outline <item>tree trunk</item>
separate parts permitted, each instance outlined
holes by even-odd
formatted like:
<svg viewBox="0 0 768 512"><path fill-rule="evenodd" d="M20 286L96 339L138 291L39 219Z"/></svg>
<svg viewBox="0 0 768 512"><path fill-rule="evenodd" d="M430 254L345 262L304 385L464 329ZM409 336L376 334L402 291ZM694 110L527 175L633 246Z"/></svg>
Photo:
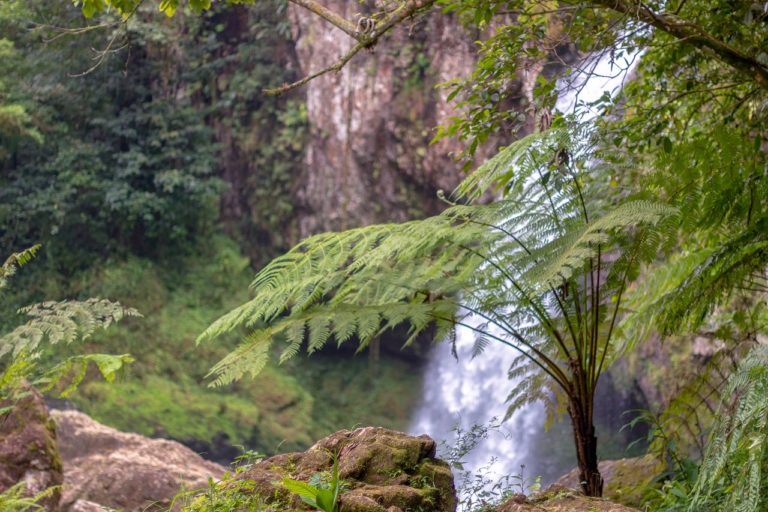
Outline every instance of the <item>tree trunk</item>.
<svg viewBox="0 0 768 512"><path fill-rule="evenodd" d="M381 340L379 336L377 336L370 341L368 349L369 353L369 371L372 376L376 376L378 374L381 350Z"/></svg>
<svg viewBox="0 0 768 512"><path fill-rule="evenodd" d="M597 440L593 423L590 404L580 404L572 401L569 407L569 411L573 428L581 486L585 496L601 497L603 489L603 479L598 469L597 450Z"/></svg>

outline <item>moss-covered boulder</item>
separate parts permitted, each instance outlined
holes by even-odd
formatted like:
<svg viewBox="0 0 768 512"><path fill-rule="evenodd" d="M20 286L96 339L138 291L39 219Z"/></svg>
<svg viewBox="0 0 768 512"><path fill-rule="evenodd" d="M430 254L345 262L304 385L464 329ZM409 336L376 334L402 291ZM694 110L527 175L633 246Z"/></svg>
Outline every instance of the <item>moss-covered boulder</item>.
<svg viewBox="0 0 768 512"><path fill-rule="evenodd" d="M29 494L33 495L52 487L61 485L63 479L62 466L57 447L55 426L48 413L42 396L31 387L21 391L15 401L0 400L0 411L9 408L5 414L0 414L0 493L19 482L25 482ZM50 511L59 511L60 494L56 491L39 503Z"/></svg>
<svg viewBox="0 0 768 512"><path fill-rule="evenodd" d="M429 436L416 437L383 428L367 427L352 431L342 430L321 440L305 452L278 455L262 461L240 475L239 479L253 482L250 492L257 494L277 509L303 508L301 501L281 487L279 483L284 477L309 482L316 475L328 474L332 468L334 455L338 458L339 476L344 480L346 489L340 498L340 512L392 512L414 510L426 510L438 512L453 512L456 508L456 496L452 473L447 464L435 458L436 444Z"/></svg>
<svg viewBox="0 0 768 512"><path fill-rule="evenodd" d="M530 497L520 494L515 495L509 498L496 508L494 512L638 512L638 510L603 498L589 498L576 491L555 484L545 491L534 495Z"/></svg>
<svg viewBox="0 0 768 512"><path fill-rule="evenodd" d="M605 498L630 506L639 506L648 490L653 488L653 479L662 471L663 467L657 459L650 454L642 457L628 458L616 460L605 460L599 462L599 469L604 479L604 487L603 494ZM579 476L578 469L574 469L556 481L555 485L573 489L579 489Z"/></svg>

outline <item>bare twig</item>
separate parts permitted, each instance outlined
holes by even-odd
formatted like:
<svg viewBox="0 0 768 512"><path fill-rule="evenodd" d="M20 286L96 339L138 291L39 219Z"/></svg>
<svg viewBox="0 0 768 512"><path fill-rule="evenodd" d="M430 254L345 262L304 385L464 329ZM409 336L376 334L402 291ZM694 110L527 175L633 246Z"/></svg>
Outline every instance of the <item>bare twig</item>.
<svg viewBox="0 0 768 512"><path fill-rule="evenodd" d="M274 88L268 88L264 90L265 94L272 95L279 95L302 86L314 79L330 72L338 72L357 54L364 49L373 47L382 36L404 20L433 5L436 0L408 0L399 7L391 12L368 33L358 33L353 25L353 38L358 41L355 45L336 62L297 81ZM345 32L349 33L344 27L348 21L344 20L341 26L325 18ZM289 0L299 5L313 0Z"/></svg>

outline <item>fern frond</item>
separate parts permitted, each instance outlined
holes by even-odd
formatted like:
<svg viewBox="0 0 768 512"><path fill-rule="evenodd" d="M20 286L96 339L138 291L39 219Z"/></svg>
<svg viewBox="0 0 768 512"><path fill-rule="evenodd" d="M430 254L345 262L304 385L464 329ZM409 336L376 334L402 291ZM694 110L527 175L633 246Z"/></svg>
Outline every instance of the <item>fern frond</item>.
<svg viewBox="0 0 768 512"><path fill-rule="evenodd" d="M51 344L64 343L87 339L98 329L104 329L126 317L141 315L134 309L124 307L118 303L100 299L89 299L85 301L44 302L20 309L19 311L32 318L0 338L0 358L11 353L14 357L23 352L30 354L36 352L41 343L46 342Z"/></svg>
<svg viewBox="0 0 768 512"><path fill-rule="evenodd" d="M587 155L581 145L590 135L587 129L560 126L545 133L532 135L509 146L467 178L452 197L467 204L453 204L438 216L400 224L384 224L310 237L262 269L252 281L252 299L217 320L197 338L200 343L240 328L256 329L238 348L211 370L212 385L222 385L264 368L273 345L285 343L280 355L281 363L299 352L302 346L311 354L334 340L339 344L355 338L359 351L384 330L403 324L408 326L405 346L428 328L434 328L434 337L454 344L457 325L477 333L473 355L479 355L488 343L503 343L531 364L517 391L510 396L511 410L529 401L565 397L556 390L587 389L592 393L604 363L614 357L610 342L623 291L637 266L665 239L661 225L676 214L672 207L647 201L613 202L595 193L593 201L585 191L593 183L587 166L578 167L577 160ZM486 204L471 203L494 189L503 190L503 198ZM549 404L552 414L562 410L562 404ZM576 378L587 380L576 386L572 385Z"/></svg>
<svg viewBox="0 0 768 512"><path fill-rule="evenodd" d="M547 263L538 265L526 274L526 278L541 287L550 287L559 286L570 279L574 274L582 271L584 264L596 256L599 250L605 250L618 231L624 231L632 227L645 225L656 226L662 219L668 219L677 213L676 209L660 203L647 201L632 201L620 205L599 218L570 233L551 242L540 249L542 255L549 254Z"/></svg>
<svg viewBox="0 0 768 512"><path fill-rule="evenodd" d="M473 171L457 188L453 195L459 200L467 200L472 201L480 198L492 189L506 189L507 196L513 187L523 190L526 180L536 171L540 168L542 155L553 154L562 148L575 148L575 141L586 137L588 132L588 126L562 125L543 131L534 132L521 138L504 148Z"/></svg>
<svg viewBox="0 0 768 512"><path fill-rule="evenodd" d="M278 342L287 344L280 357L280 362L284 362L298 353L302 344L306 341L308 353L319 350L333 338L340 344L355 336L363 347L386 326L395 327L407 319L410 323L410 335L415 336L427 329L435 319L449 319L454 315L455 306L448 302L439 301L431 303L426 302L405 304L399 303L361 307L348 305L344 307L316 306L297 315L285 317L264 328L256 330L246 337L239 347L216 364L207 375L212 379L210 385L216 387L228 384L248 374L255 376L261 371L268 361L271 347ZM443 324L453 327L453 323L449 321Z"/></svg>
<svg viewBox="0 0 768 512"><path fill-rule="evenodd" d="M61 397L70 394L83 380L90 363L94 364L105 380L111 382L124 366L134 360L128 355L91 354L66 358L52 368L42 371L37 368L42 344L71 343L87 339L98 329L103 329L126 317L140 316L136 310L124 307L117 303L99 299L90 299L83 301L46 302L19 309L31 319L0 338L0 395L12 396L20 388L23 381L30 381L44 391L49 391L61 382L66 381L66 388L60 392Z"/></svg>
<svg viewBox="0 0 768 512"><path fill-rule="evenodd" d="M41 245L37 244L20 252L11 254L5 261L0 268L0 290L7 285L7 280L15 273L17 269L27 264L37 253L40 249Z"/></svg>
<svg viewBox="0 0 768 512"><path fill-rule="evenodd" d="M723 401L717 423L711 434L707 449L694 490L693 499L689 510L700 510L707 506L708 499L716 492L727 488L725 509L752 512L764 510L768 502L763 483L768 466L766 441L768 437L768 346L758 344L744 359L730 378L724 392L724 397L735 397L735 402Z"/></svg>
<svg viewBox="0 0 768 512"><path fill-rule="evenodd" d="M648 275L633 294L632 304L635 314L625 322L623 327L629 339L646 339L649 328L655 328L664 334L691 331L700 326L709 313L717 306L723 304L741 288L749 289L756 279L758 288L765 285L765 278L760 278L768 264L768 216L748 228L733 236L726 242L718 246L698 247L684 252L666 264L649 269Z"/></svg>
<svg viewBox="0 0 768 512"><path fill-rule="evenodd" d="M133 357L127 354L120 355L98 354L88 354L70 357L48 370L40 377L34 380L33 384L43 391L51 391L59 382L66 382L66 387L57 393L59 397L65 398L75 391L84 379L91 362L95 365L102 377L108 382L113 382L117 376L126 366L134 361Z"/></svg>
<svg viewBox="0 0 768 512"><path fill-rule="evenodd" d="M60 491L61 486L52 486L32 496L29 495L27 483L24 479L0 493L0 510L11 512L18 512L41 511L45 509L40 502Z"/></svg>

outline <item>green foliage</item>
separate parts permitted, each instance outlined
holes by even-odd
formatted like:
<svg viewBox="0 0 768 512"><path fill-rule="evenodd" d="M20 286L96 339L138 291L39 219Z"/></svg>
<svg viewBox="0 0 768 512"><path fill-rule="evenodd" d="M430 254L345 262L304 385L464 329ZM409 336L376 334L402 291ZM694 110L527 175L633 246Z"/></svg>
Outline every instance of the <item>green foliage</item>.
<svg viewBox="0 0 768 512"><path fill-rule="evenodd" d="M247 451L236 457L232 464L234 469L226 472L218 483L209 477L207 489L202 490L182 491L174 497L168 510L181 510L191 512L229 512L234 510L251 512L270 510L262 497L255 492L255 483L251 480L243 477L243 473L249 469L255 463L263 459L263 455L251 451Z"/></svg>
<svg viewBox="0 0 768 512"><path fill-rule="evenodd" d="M730 399L723 391L728 378L749 349L759 342L768 322L765 302L740 293L735 299L719 311L709 316L704 328L692 335L671 336L661 345L655 345L657 350L664 350L655 357L666 361L665 368L652 369L658 363L637 361L643 354L629 356L634 362L633 373L643 373L650 386L663 390L661 404L650 404L658 413L644 412L639 419L647 422L652 426L649 450L660 460L667 461L672 472L689 472L683 467L703 457L708 433L717 417L717 404ZM637 294L630 303L630 307L637 303L642 294ZM633 332L644 332L648 328L638 331L632 321ZM646 334L633 334L640 337Z"/></svg>
<svg viewBox="0 0 768 512"><path fill-rule="evenodd" d="M81 344L48 346L38 363L49 367L81 351L141 354L113 384L90 378L67 398L96 420L121 430L179 440L223 463L231 461L238 444L267 453L304 450L317 439L335 431L361 424L377 424L400 430L406 429L421 388L421 375L415 362L383 354L377 373L371 371L367 358L345 354L318 354L310 361L298 357L282 368L267 368L257 379L214 390L207 388L204 377L212 364L235 346L237 337L226 337L216 344L195 348L194 338L216 318L248 298L242 284L249 279L250 266L235 242L222 236L212 238L170 264L137 257L93 263L90 268L64 277L50 270L18 273L2 307L0 334L10 331L19 323L13 315L18 307L47 297L109 297L145 314L141 321L120 322L105 330L99 329Z"/></svg>
<svg viewBox="0 0 768 512"><path fill-rule="evenodd" d="M125 18L131 16L140 7L141 2L137 0L73 0L73 3L81 8L83 15L87 18L91 18L96 14L112 9L119 13ZM159 10L170 17L174 15L180 4L179 0L160 0L158 6ZM189 0L186 4L197 14L212 7L212 0Z"/></svg>
<svg viewBox="0 0 768 512"><path fill-rule="evenodd" d="M33 496L27 496L27 485L25 481L21 481L0 493L0 512L18 512L41 511L46 509L38 503L60 489L57 487L51 487Z"/></svg>
<svg viewBox="0 0 768 512"><path fill-rule="evenodd" d="M694 490L689 510L700 510L713 500L721 503L723 509L749 512L763 510L768 502L766 491L768 487L768 451L765 444L768 439L768 347L759 344L741 362L724 389L724 395L737 398L732 402L724 402L718 415L719 420L713 430Z"/></svg>
<svg viewBox="0 0 768 512"><path fill-rule="evenodd" d="M768 159L758 143L764 136L759 128L757 137L752 120L744 119L727 124L709 119L711 114L705 108L704 113L693 111L688 116L700 122L691 126L684 140L676 140L671 149L648 154L643 146L654 137L667 137L678 131L677 125L660 128L661 134L645 133L643 141L631 139L639 147L629 158L641 167L649 166L638 179L640 185L675 203L683 213L681 240L677 254L661 266L651 267L638 290L636 304L639 313L631 319L637 327L645 326L645 331L632 329L642 339L652 327L666 334L696 330L717 307L726 305L745 291L761 293L767 289L763 271L768 261L768 202ZM630 129L636 129L635 121L616 129L627 137ZM735 100L727 96L723 100L727 105ZM641 94L631 89L627 94ZM752 116L747 112L740 112L742 116Z"/></svg>
<svg viewBox="0 0 768 512"><path fill-rule="evenodd" d="M0 166L5 163L8 158L12 156L19 145L25 142L31 142L42 145L43 136L35 125L26 105L22 103L11 94L14 88L14 84L6 78L11 75L15 66L20 64L19 53L10 39L0 38ZM14 16L19 16L19 12L11 11ZM0 18L4 13L0 11Z"/></svg>
<svg viewBox="0 0 768 512"><path fill-rule="evenodd" d="M384 331L405 323L410 328L406 346L420 333L433 326L438 340L452 334L458 325L476 332L476 354L491 342L503 343L521 354L509 374L523 379L509 396L510 412L529 402L541 400L548 404L551 417L568 407L579 439L592 424L592 402L599 375L620 351L611 341L627 284L634 279L640 262L654 257L670 229L675 209L650 201L624 201L616 205L596 192L587 162L588 133L560 126L511 146L477 170L457 189L456 200L471 200L485 195L491 187L503 188L505 197L489 204L454 204L440 215L420 221L373 226L311 237L260 270L252 284L253 298L213 323L197 340L201 343L243 326L255 328L243 343L211 369L212 386L227 385L249 373L255 377L266 365L273 343L283 344L281 363L297 354L306 340L306 351L311 354L332 341L338 346L355 338L361 350ZM569 159L556 157L568 151Z"/></svg>
<svg viewBox="0 0 768 512"><path fill-rule="evenodd" d="M22 308L20 312L32 318L1 338L0 357L9 354L16 356L23 352L34 353L43 341L53 345L60 343L68 344L76 340L83 341L87 339L98 329L106 329L113 323L129 316L139 316L136 310L123 308L120 304L101 299L89 299L85 301L46 302Z"/></svg>
<svg viewBox="0 0 768 512"><path fill-rule="evenodd" d="M102 255L127 250L140 253L160 253L185 247L213 216L220 185L214 174L215 149L211 131L205 124L205 111L192 105L191 97L159 91L173 69L148 57L159 43L153 36L162 31L143 32L140 26L131 26L127 34L134 52L131 62L108 61L91 73L77 78L69 76L89 67L88 48L102 45L104 31L87 32L76 38L65 38L54 47L44 47L44 38L57 35L29 29L31 20L47 25L66 26L73 23L72 12L50 9L46 2L26 2L24 15L13 10L0 14L0 30L13 47L15 65L3 69L5 94L0 90L0 107L5 103L21 106L33 136L6 139L0 134L0 150L8 156L0 159L3 172L0 182L0 242L7 247L20 247L43 241L49 261L66 270L81 267L96 254Z"/></svg>
<svg viewBox="0 0 768 512"><path fill-rule="evenodd" d="M636 133L656 130L655 137L636 140L666 148L691 126L679 104L687 104L707 116L707 107L714 105L730 120L734 112L720 102L721 96L731 96L735 102L751 103L764 96L765 82L709 48L700 51L697 38L683 36L674 28L687 27L710 42L726 45L745 61L751 60L753 72L760 68L764 74L768 61L765 13L757 3L699 0L679 2L674 8L665 2L613 2L609 1L559 2L548 0L460 0L439 0L445 12L456 13L469 28L487 31L490 35L479 44L479 58L474 70L468 77L459 77L444 84L450 96L467 114L453 117L438 133L438 137L457 137L468 142L465 161L469 163L478 147L495 134L514 133L525 125L532 116L553 107L557 96L570 91L580 91L585 74L615 76L640 61L637 78L628 88L644 91L635 98L650 110L635 116L634 103L617 102L618 107L634 118ZM668 136L659 132L671 121L677 123L677 135ZM608 73L595 69L599 57L605 57L611 65ZM526 90L531 71L539 75L532 91ZM645 13L656 13L656 28L651 27ZM634 15L632 11L642 5L641 11Z"/></svg>
<svg viewBox="0 0 768 512"><path fill-rule="evenodd" d="M254 512L269 511L274 509L266 505L264 499L254 492L255 483L251 480L235 478L228 472L220 482L215 482L209 478L207 489L200 491L184 492L174 497L170 510L177 510L176 505L186 512L228 512L233 511Z"/></svg>
<svg viewBox="0 0 768 512"><path fill-rule="evenodd" d="M0 124L0 160L0 244L13 248L44 242L46 263L64 272L87 267L94 257L131 254L168 259L195 246L196 241L210 235L219 218L237 235L256 263L287 247L293 235L292 185L301 160L306 130L306 110L296 99L262 98L261 89L286 82L294 71L284 65L279 48L286 47L289 34L284 5L274 1L228 11L219 8L180 23L157 24L146 4L121 26L112 25L109 14L94 29L78 32L83 17L65 4L52 8L48 2L12 0L0 14L0 32L5 38L0 46L0 112L6 104L16 112L23 112L24 119ZM91 50L112 45L92 71ZM3 138L5 125L9 133L19 134L19 126L35 130L22 137Z"/></svg>
<svg viewBox="0 0 768 512"><path fill-rule="evenodd" d="M202 337L212 337L245 326L255 329L245 343L213 369L212 378L218 386L260 370L277 345L283 344L280 360L292 358L306 341L310 354L331 342L341 344L355 338L362 349L385 329L407 323L411 337L434 326L439 337L463 323L478 330L476 354L492 341L515 345L522 355L512 374L529 376L510 398L512 409L532 399L562 398L575 388L589 397L606 361L657 331L667 334L700 329L721 309L733 311L765 294L768 257L765 85L715 52L695 49L702 40L721 42L753 62L752 71L764 71L768 59L765 14L760 3L693 0L672 4L652 1L644 5L695 29L695 37L680 37L663 29L651 30L638 19L645 10L626 16L613 11L624 2L444 1L439 3L474 28L491 34L481 44L478 65L470 77L445 84L464 113L438 133L468 141L467 166L478 148L496 134L512 134L537 113L552 107L558 85L547 67L529 98L520 94L523 80L547 61L590 54L580 65L588 71L602 52L615 68L626 68L637 57L636 77L615 101L605 97L586 107L601 113L595 153L573 149L584 135L561 130L555 115L555 131L533 135L503 151L469 179L454 200L468 202L495 186L506 198L489 206L455 204L442 216L401 226L380 226L310 239L268 266L254 281L255 298L215 323ZM3 168L0 240L15 248L52 235L62 248L74 241L89 255L129 250L142 255L166 246L172 254L205 224L218 189L210 167L218 151L202 117L219 108L231 109L223 128L232 130L237 147L250 148L244 160L257 162L240 198L287 197L306 118L298 103L278 117L270 109L284 104L269 104L252 117L253 93L269 80L232 72L231 87L220 85L222 70L243 62L218 58L221 49L235 45L247 55L252 47L227 41L216 12L186 21L199 38L187 46L169 29L154 27L134 0L87 0L76 3L87 17L112 10L132 19L124 25L140 61L191 62L201 71L179 91L167 86L179 76L173 66L160 65L123 87L110 78L119 63L63 95L22 65L30 56L18 14L36 5L0 6L0 30L9 38L0 48L2 75L15 77L0 84L0 164ZM281 200L273 212L249 210L239 232L275 247L290 241L291 201ZM209 1L151 3L170 16L187 5L193 13L212 8ZM611 343L628 286L633 313L622 326L623 347ZM662 262L655 253L661 238L676 240L677 256ZM661 219L673 211L658 202L674 206L682 221L673 237ZM51 60L66 62L84 48L62 47ZM683 397L673 403L664 422L692 404ZM683 390L682 397L698 396L705 378ZM71 111L72 97L87 100L85 114ZM276 137L266 139L276 117L280 120ZM718 355L704 373L720 372ZM422 75L424 62L416 61L410 73ZM9 87L12 82L33 84L28 95L23 86ZM638 273L638 262L657 260ZM268 127L248 136L254 124Z"/></svg>
<svg viewBox="0 0 768 512"><path fill-rule="evenodd" d="M322 475L318 475L309 482L305 482L288 478L284 478L281 483L284 488L300 497L301 500L312 508L321 510L324 512L337 512L339 507L338 502L339 496L344 488L344 482L339 478L338 455L332 455L333 462L329 477L325 480Z"/></svg>
<svg viewBox="0 0 768 512"><path fill-rule="evenodd" d="M527 358L530 350L556 382L565 385L569 354L577 360L608 358L608 343L582 343L584 333L571 328L569 341L560 336L559 328L568 329L577 308L592 309L579 298L568 307L563 302L566 293L556 288L571 285L576 297L585 271L599 269L608 280L606 297L617 296L634 263L656 245L654 237L638 238L613 265L595 261L631 226L651 226L675 212L659 204L632 201L612 208L598 202L581 204L579 189L588 185L565 177L561 185L550 185L545 174L559 172L549 168L547 155L563 141L563 129L535 142L528 140L510 147L477 171L458 190L460 197L481 196L492 183L507 187L505 199L486 205L455 205L436 217L400 225L382 225L312 237L264 268L253 281L254 298L217 321L200 336L201 342L243 325L268 325L253 332L244 343L211 371L216 385L226 384L249 372L256 374L264 367L272 340L286 342L281 362L296 354L306 336L308 353L316 351L331 339L340 345L356 335L362 348L382 331L407 321L410 325L410 340L434 322L440 332L448 332L456 325L466 325L470 315L480 320L478 348L490 340L517 347ZM600 312L582 328L608 335L609 330L592 322L611 322L608 306L600 303ZM548 307L559 303L567 317L549 316ZM542 319L541 326L524 325L529 318ZM584 207L592 210L584 220Z"/></svg>
<svg viewBox="0 0 768 512"><path fill-rule="evenodd" d="M0 289L6 287L10 277L15 274L18 268L28 263L36 254L40 250L40 245L35 245L20 252L11 254L5 261L0 269Z"/></svg>
<svg viewBox="0 0 768 512"><path fill-rule="evenodd" d="M91 354L68 357L55 364L41 366L38 361L41 357L43 343L50 345L62 344L67 345L76 341L85 341L99 329L104 329L127 316L139 316L137 311L106 300L91 299L84 301L45 302L19 309L19 312L32 318L0 338L0 397L12 398L29 382L44 391L50 391L61 383L65 383L63 389L59 389L59 396L67 396L79 386L85 378L89 363L93 363L108 382L112 382L126 364L134 360L128 354L117 356L102 354ZM3 285L18 266L26 264L38 250L39 246L11 255L2 266Z"/></svg>

